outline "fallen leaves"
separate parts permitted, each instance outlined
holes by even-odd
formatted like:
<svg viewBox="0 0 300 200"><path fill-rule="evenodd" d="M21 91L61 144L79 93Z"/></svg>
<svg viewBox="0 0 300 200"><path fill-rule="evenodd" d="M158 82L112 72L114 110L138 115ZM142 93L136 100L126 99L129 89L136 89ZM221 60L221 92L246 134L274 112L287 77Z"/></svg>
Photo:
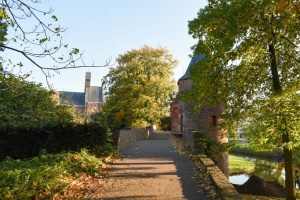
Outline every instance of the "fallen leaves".
<svg viewBox="0 0 300 200"><path fill-rule="evenodd" d="M189 157L194 163L196 167L194 168L195 177L198 181L199 186L201 190L205 195L208 199L212 199L217 200L221 199L218 195L214 186L210 178L208 173L206 173L205 167L200 163L199 157L193 155L192 151L184 140L181 139L174 136L171 137L174 146L175 146L177 151L181 154Z"/></svg>
<svg viewBox="0 0 300 200"><path fill-rule="evenodd" d="M106 179L104 179L108 176L108 172L112 162L113 158L109 157L105 161L100 167L102 168L101 173L97 173L93 175L88 175L90 174L85 173L78 179L73 181L67 188L60 193L55 195L52 200L60 200L79 199L83 199L90 194L92 194L99 190L99 188L102 188L107 186Z"/></svg>

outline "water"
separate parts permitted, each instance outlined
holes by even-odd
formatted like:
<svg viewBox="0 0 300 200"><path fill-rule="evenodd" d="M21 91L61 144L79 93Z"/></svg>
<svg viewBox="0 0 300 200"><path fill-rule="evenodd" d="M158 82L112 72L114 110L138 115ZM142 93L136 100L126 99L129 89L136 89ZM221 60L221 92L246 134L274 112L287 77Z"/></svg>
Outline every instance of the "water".
<svg viewBox="0 0 300 200"><path fill-rule="evenodd" d="M236 155L234 156L238 156L252 161L255 162L255 167L254 171L250 172L251 173L237 175L233 175L229 177L229 181L234 184L238 184L241 185L247 181L251 175L255 175L261 178L266 181L274 181L278 179L278 180L278 182L284 185L285 177L285 173L284 168L282 169L281 176L278 178L278 174L277 172L278 164L283 161L282 160L277 158L273 159L268 159L264 158Z"/></svg>

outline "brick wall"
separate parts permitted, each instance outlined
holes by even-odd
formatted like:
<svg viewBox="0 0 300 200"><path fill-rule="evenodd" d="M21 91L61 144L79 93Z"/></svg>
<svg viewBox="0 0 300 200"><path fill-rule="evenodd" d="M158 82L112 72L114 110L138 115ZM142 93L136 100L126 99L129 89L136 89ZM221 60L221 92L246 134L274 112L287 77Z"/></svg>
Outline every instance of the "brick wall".
<svg viewBox="0 0 300 200"><path fill-rule="evenodd" d="M223 136L222 130L218 130L217 125L223 121L220 119L220 115L224 112L224 105L220 104L214 107L204 107L197 113L193 113L189 104L181 101L179 103L180 108L179 113L180 113L183 127L182 126L183 131L182 133L183 139L185 139L191 148L196 153L198 148L202 148L197 146L197 142L194 137L193 131L205 132L205 133L209 134L210 138L211 138L221 143L227 142L229 140ZM178 88L179 94L190 89L192 85L192 81L188 78L184 79L180 79L178 82ZM228 176L228 156L223 156L217 159L217 165L226 176Z"/></svg>

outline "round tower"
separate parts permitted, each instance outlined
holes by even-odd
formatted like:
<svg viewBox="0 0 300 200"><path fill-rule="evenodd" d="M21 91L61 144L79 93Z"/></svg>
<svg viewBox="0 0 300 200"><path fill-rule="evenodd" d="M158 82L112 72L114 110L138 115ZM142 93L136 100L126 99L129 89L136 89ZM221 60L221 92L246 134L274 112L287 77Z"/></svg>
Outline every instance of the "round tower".
<svg viewBox="0 0 300 200"><path fill-rule="evenodd" d="M224 112L224 107L222 104L212 107L202 107L198 113L193 113L189 104L180 100L179 103L179 110L182 136L194 150L194 152L197 152L198 143L197 142L197 135L193 133L196 131L202 133L209 134L210 138L215 140L218 142L223 143L228 141L228 139L222 135L222 131L217 128L217 124L221 123L220 115ZM178 95L180 96L181 93L190 89L192 85L192 81L190 77L190 71L192 67L203 59L204 59L204 53L199 55L194 55L185 73L178 81ZM227 177L228 175L228 154L225 153L224 155L216 159L216 164Z"/></svg>

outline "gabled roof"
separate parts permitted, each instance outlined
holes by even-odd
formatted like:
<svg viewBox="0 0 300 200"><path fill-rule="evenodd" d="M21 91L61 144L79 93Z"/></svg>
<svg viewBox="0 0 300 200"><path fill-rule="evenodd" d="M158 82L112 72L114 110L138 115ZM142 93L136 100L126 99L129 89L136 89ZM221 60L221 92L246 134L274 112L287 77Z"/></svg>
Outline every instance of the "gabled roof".
<svg viewBox="0 0 300 200"><path fill-rule="evenodd" d="M204 57L204 54L200 54L198 55L194 55L192 58L192 59L189 64L185 73L179 80L183 79L190 78L190 70L192 67L203 59L204 59L205 55Z"/></svg>
<svg viewBox="0 0 300 200"><path fill-rule="evenodd" d="M85 98L84 93L80 92L73 92L63 91L59 91L59 98L63 99L67 99L66 100L71 102L69 103L76 105L80 105L84 106Z"/></svg>

